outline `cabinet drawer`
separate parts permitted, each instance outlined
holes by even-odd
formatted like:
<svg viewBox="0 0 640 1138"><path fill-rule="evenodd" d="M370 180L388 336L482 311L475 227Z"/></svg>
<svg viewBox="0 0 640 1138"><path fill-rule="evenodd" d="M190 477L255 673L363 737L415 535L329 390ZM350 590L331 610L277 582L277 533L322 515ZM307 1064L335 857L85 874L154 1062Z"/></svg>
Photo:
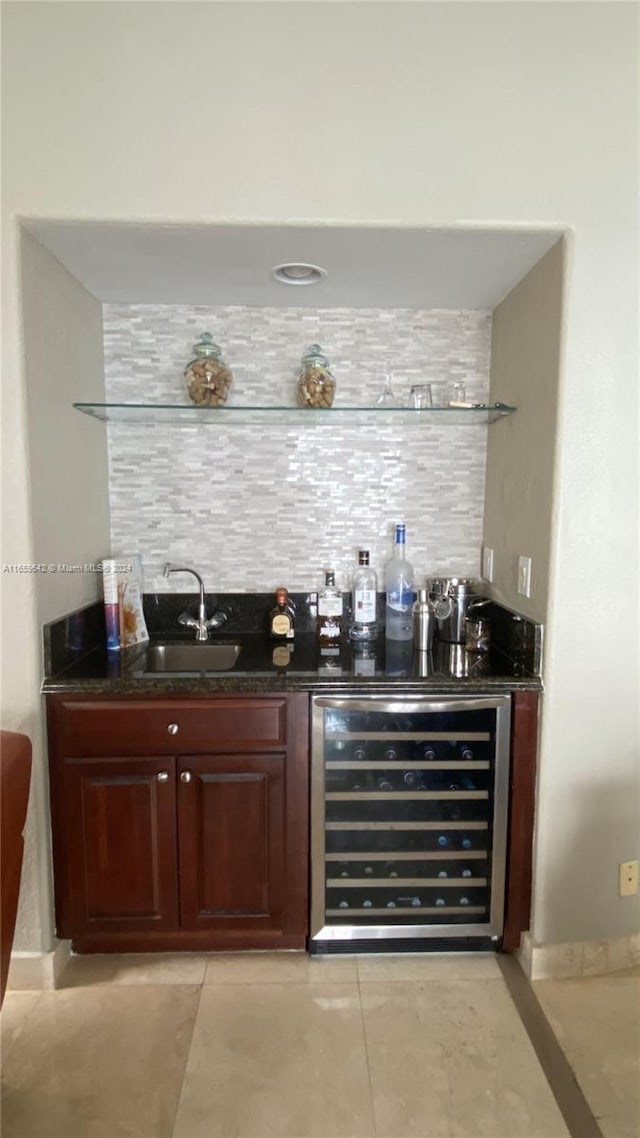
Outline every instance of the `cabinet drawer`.
<svg viewBox="0 0 640 1138"><path fill-rule="evenodd" d="M55 728L56 750L61 754L81 756L99 755L182 754L192 752L245 752L254 749L281 749L286 746L287 724L287 697L255 697L251 696L202 700L105 700L59 697L51 700L51 723Z"/></svg>

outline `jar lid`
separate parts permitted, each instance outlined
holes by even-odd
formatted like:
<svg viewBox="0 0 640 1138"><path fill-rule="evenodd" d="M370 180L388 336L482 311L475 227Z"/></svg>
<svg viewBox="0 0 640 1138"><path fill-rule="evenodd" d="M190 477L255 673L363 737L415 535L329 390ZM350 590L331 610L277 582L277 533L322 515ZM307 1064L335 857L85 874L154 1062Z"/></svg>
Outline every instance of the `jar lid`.
<svg viewBox="0 0 640 1138"><path fill-rule="evenodd" d="M196 356L203 357L215 356L219 358L221 354L221 350L218 345L214 343L212 336L208 333L203 333L193 347Z"/></svg>
<svg viewBox="0 0 640 1138"><path fill-rule="evenodd" d="M302 364L306 367L312 366L323 367L327 367L329 362L327 358L323 354L320 345L316 344L312 344L309 348L306 355L302 356Z"/></svg>

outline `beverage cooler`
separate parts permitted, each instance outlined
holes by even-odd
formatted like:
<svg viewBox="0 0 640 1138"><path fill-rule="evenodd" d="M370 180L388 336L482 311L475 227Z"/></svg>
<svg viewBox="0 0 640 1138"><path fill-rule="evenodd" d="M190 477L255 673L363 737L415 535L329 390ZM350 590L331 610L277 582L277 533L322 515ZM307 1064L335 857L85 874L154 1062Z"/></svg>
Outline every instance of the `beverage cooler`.
<svg viewBox="0 0 640 1138"><path fill-rule="evenodd" d="M444 698L377 695L312 697L312 895L310 953L492 949L500 946L503 925L509 762L510 697Z"/></svg>

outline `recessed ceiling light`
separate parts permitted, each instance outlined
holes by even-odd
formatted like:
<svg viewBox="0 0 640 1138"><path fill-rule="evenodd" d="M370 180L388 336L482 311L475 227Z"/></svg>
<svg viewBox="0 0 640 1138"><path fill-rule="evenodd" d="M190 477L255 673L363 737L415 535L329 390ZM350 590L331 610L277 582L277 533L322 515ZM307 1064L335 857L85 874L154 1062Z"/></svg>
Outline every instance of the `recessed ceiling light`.
<svg viewBox="0 0 640 1138"><path fill-rule="evenodd" d="M282 264L273 268L272 273L274 277L279 283L298 286L318 283L321 279L327 275L327 271L320 267L305 263L296 262Z"/></svg>

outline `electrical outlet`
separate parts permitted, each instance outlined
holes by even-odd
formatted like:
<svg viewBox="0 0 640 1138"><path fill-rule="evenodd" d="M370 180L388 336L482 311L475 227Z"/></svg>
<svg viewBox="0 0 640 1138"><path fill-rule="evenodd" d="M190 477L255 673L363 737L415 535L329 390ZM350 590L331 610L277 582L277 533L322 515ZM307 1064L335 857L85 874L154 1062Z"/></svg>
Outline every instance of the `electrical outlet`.
<svg viewBox="0 0 640 1138"><path fill-rule="evenodd" d="M494 579L494 549L484 545L482 555L482 576L485 581L492 583Z"/></svg>
<svg viewBox="0 0 640 1138"><path fill-rule="evenodd" d="M531 594L531 578L532 558L519 555L518 562L517 589L518 593L528 598Z"/></svg>
<svg viewBox="0 0 640 1138"><path fill-rule="evenodd" d="M637 859L619 864L619 896L630 896L638 893L638 885L639 863Z"/></svg>

